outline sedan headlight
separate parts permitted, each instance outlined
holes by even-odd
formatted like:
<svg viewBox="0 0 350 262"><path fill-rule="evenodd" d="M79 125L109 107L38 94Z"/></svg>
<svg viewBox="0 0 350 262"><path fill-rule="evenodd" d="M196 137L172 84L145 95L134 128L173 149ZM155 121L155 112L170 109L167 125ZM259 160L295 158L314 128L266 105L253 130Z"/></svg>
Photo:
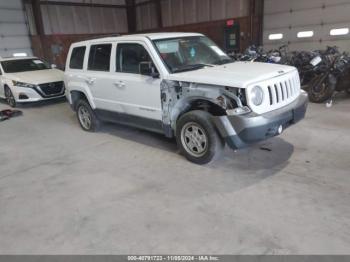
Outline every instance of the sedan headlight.
<svg viewBox="0 0 350 262"><path fill-rule="evenodd" d="M258 106L262 104L264 99L264 93L261 87L259 86L254 86L251 90L250 94L251 96L251 100L255 106Z"/></svg>
<svg viewBox="0 0 350 262"><path fill-rule="evenodd" d="M20 87L31 88L35 88L35 85L33 84L26 83L18 81L14 81L14 79L12 82L14 86Z"/></svg>

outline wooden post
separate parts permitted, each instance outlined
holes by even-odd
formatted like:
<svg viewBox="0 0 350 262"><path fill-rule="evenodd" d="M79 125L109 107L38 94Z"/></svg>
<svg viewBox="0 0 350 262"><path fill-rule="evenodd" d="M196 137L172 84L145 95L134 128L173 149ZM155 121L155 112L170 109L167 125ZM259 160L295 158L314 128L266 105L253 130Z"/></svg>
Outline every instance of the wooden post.
<svg viewBox="0 0 350 262"><path fill-rule="evenodd" d="M126 0L126 9L127 13L128 31L129 33L133 33L136 32L137 28L136 21L136 9L135 0Z"/></svg>

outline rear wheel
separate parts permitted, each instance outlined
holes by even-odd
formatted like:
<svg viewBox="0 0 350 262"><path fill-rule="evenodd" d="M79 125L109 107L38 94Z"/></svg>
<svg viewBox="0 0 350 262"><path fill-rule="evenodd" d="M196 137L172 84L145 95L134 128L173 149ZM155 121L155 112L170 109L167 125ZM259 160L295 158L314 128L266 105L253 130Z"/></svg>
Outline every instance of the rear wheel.
<svg viewBox="0 0 350 262"><path fill-rule="evenodd" d="M96 115L89 104L86 100L81 99L77 102L76 111L78 120L83 130L91 132L93 132L97 131L100 125L100 122Z"/></svg>
<svg viewBox="0 0 350 262"><path fill-rule="evenodd" d="M328 100L332 97L334 90L333 85L329 82L328 78L324 79L322 83L319 83L319 82L323 76L318 76L311 80L311 81L309 85L308 93L310 101L316 103L322 103Z"/></svg>
<svg viewBox="0 0 350 262"><path fill-rule="evenodd" d="M10 88L6 86L5 89L5 97L7 104L13 108L15 108L17 103L16 102L15 98Z"/></svg>
<svg viewBox="0 0 350 262"><path fill-rule="evenodd" d="M197 164L206 164L213 160L214 158L219 156L221 152L225 145L223 140L216 131L211 119L212 116L208 113L203 111L190 111L182 116L178 121L177 125L176 136L178 146L181 152L188 160Z"/></svg>

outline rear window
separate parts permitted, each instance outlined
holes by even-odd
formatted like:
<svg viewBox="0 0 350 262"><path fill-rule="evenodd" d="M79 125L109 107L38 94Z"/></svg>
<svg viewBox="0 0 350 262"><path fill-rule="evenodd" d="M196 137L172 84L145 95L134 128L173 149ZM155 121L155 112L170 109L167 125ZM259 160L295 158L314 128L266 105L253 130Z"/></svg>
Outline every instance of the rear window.
<svg viewBox="0 0 350 262"><path fill-rule="evenodd" d="M83 69L84 58L86 49L85 45L84 47L77 47L73 48L71 56L70 65L68 66L72 69Z"/></svg>
<svg viewBox="0 0 350 262"><path fill-rule="evenodd" d="M101 44L99 45L92 45L90 48L89 58L88 65L88 70L99 71L109 71L110 69L110 61L112 44Z"/></svg>

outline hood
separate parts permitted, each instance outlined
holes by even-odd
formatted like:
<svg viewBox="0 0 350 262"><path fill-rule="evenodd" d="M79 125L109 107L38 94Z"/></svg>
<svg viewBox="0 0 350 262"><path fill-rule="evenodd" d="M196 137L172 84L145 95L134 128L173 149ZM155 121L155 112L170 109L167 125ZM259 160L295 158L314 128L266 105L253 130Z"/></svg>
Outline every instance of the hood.
<svg viewBox="0 0 350 262"><path fill-rule="evenodd" d="M255 83L282 75L296 70L296 68L289 66L255 62L236 62L228 64L211 67L206 67L201 69L179 73L170 74L167 78L169 80L198 83L205 84L245 88L249 85Z"/></svg>
<svg viewBox="0 0 350 262"><path fill-rule="evenodd" d="M36 85L45 83L63 81L63 71L61 71L57 69L47 69L47 70L27 71L29 72L12 73L6 74L6 77L12 80L13 80Z"/></svg>

